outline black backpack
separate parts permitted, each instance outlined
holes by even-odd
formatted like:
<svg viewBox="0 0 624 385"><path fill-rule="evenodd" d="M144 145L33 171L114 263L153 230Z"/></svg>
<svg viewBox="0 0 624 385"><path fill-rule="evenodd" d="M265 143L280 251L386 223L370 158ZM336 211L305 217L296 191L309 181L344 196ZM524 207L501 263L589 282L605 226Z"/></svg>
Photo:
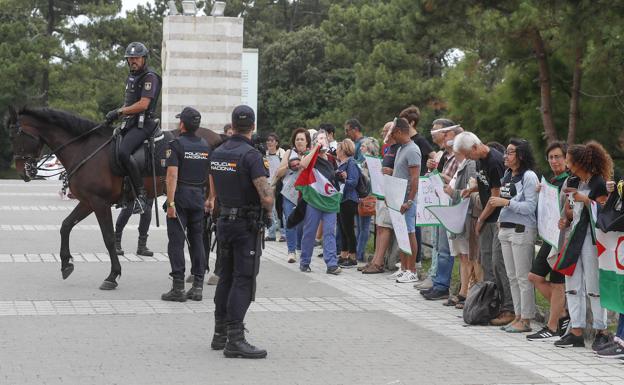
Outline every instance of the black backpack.
<svg viewBox="0 0 624 385"><path fill-rule="evenodd" d="M476 283L470 290L464 304L463 315L464 322L471 325L488 325L490 321L498 316L500 307L500 297L495 283L488 281Z"/></svg>
<svg viewBox="0 0 624 385"><path fill-rule="evenodd" d="M364 198L370 195L371 193L371 184L370 180L364 173L360 167L358 166L359 175L358 180L358 182L355 189L358 196L358 198Z"/></svg>

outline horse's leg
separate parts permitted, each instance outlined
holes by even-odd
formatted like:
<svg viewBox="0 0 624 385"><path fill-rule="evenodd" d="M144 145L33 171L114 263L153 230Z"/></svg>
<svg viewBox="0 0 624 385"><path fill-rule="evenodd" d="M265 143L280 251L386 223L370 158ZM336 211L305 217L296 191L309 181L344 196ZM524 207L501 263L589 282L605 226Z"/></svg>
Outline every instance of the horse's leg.
<svg viewBox="0 0 624 385"><path fill-rule="evenodd" d="M110 257L111 263L111 271L108 277L103 282L99 288L102 290L110 290L114 289L119 285L116 281L117 277L121 276L121 266L116 251L114 243L114 230L110 205L107 203L102 201L102 202L93 203L94 211L98 221L105 245Z"/></svg>
<svg viewBox="0 0 624 385"><path fill-rule="evenodd" d="M80 201L70 214L63 222L60 230L61 238L61 248L60 250L62 278L65 279L73 272L74 268L72 261L72 257L69 248L69 236L71 231L74 226L90 214L93 210L85 203Z"/></svg>

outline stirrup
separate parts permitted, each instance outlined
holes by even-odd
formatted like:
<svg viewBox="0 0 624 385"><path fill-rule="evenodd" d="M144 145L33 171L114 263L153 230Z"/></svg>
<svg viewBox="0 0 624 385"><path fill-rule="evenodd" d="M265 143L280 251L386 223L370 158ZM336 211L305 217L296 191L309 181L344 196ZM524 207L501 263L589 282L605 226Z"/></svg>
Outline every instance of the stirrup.
<svg viewBox="0 0 624 385"><path fill-rule="evenodd" d="M143 214L145 210L145 208L143 204L142 205L142 200L138 197L137 196L134 200L133 205L133 214Z"/></svg>

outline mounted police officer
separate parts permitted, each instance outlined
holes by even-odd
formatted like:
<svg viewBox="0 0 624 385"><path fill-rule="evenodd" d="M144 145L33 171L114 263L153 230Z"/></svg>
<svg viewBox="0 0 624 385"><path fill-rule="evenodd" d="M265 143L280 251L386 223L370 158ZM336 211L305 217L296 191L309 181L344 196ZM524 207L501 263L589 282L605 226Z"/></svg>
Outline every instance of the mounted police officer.
<svg viewBox="0 0 624 385"><path fill-rule="evenodd" d="M204 212L211 210L210 200L205 200L205 187L208 175L210 148L204 139L195 135L202 117L198 111L190 107L186 107L176 117L180 118L179 128L181 133L180 137L170 142L166 155L167 177L167 198L166 202L167 212L168 251L171 267L171 276L173 280L172 289L161 296L162 300L183 302L189 299L201 301L204 275L206 268L206 261L203 242L203 232ZM188 244L191 262L191 272L194 277L192 288L188 292L184 293L184 279L185 269L184 248L185 240Z"/></svg>
<svg viewBox="0 0 624 385"><path fill-rule="evenodd" d="M119 150L119 159L124 166L132 183L136 198L134 213L141 213L147 208L146 195L141 175L141 171L132 154L152 133L156 125L154 118L161 87L161 80L159 75L147 67L148 50L144 44L139 42L131 42L126 49L125 55L130 71L126 82L124 106L106 113L106 121L110 123L123 116L124 120L122 127L122 140Z"/></svg>
<svg viewBox="0 0 624 385"><path fill-rule="evenodd" d="M211 347L215 350L224 349L225 357L264 358L267 354L266 350L256 348L247 342L244 335L244 318L249 306L255 295L255 279L258 272L264 223L269 217L265 213L272 213L273 193L268 181L268 164L264 162L263 155L253 147L251 139L255 124L255 113L249 106L241 105L235 108L232 114L233 136L213 151L210 160L210 180L211 196L215 192L219 202L219 217L217 221L217 238L222 251L219 256L219 268L216 273L220 277L215 294L215 329Z"/></svg>

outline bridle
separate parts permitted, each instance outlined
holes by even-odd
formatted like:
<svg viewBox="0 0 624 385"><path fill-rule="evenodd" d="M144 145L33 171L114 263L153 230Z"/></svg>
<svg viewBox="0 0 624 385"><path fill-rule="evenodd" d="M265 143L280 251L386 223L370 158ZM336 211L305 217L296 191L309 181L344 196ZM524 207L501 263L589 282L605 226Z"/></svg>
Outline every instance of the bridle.
<svg viewBox="0 0 624 385"><path fill-rule="evenodd" d="M45 142L40 137L32 134L24 130L21 126L18 119L15 120L17 121L9 126L13 127L16 132L14 138L25 136L34 140L36 144L35 148L38 153L19 153L14 148L14 160L20 160L24 161L24 167L28 177L33 178L42 167L36 165L39 161L39 153ZM69 140L47 154L41 163L42 165L54 155L67 146L91 134L96 131L104 125L104 123L102 123L85 132L80 135ZM112 140L110 138L93 153L91 155L84 159L75 167L71 171L67 171L67 180L85 163L92 157L102 148ZM58 175L66 171L63 169L59 169L60 171L52 176Z"/></svg>

